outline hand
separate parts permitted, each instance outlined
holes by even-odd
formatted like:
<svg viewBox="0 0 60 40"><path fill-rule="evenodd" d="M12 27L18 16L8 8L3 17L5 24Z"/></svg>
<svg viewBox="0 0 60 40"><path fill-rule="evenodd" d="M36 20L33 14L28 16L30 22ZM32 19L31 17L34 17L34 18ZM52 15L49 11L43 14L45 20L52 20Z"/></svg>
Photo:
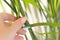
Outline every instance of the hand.
<svg viewBox="0 0 60 40"><path fill-rule="evenodd" d="M7 13L0 13L0 40L23 40L23 37L15 35L18 34L24 35L25 34L25 30L24 30L21 28L24 23L25 23L26 19L27 18L23 17L19 19L18 19L14 16L11 15ZM10 24L7 22L4 21L11 21L15 23Z"/></svg>

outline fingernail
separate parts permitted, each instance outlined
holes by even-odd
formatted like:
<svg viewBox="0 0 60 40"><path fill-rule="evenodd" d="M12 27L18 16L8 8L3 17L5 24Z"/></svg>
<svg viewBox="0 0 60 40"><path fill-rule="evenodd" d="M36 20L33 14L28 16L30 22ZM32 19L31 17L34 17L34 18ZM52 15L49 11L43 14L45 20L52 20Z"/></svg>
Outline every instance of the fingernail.
<svg viewBox="0 0 60 40"><path fill-rule="evenodd" d="M26 17L22 17L20 21L23 25L26 21Z"/></svg>

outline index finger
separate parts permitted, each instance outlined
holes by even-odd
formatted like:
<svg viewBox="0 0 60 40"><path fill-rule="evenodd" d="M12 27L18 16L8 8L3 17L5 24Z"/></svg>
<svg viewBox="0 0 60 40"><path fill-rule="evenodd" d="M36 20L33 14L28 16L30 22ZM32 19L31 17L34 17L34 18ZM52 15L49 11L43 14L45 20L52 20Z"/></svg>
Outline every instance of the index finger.
<svg viewBox="0 0 60 40"><path fill-rule="evenodd" d="M5 20L14 21L17 19L16 17L10 14L6 13L0 13L0 18L2 18L5 22Z"/></svg>
<svg viewBox="0 0 60 40"><path fill-rule="evenodd" d="M20 28L21 30L21 28L26 21L26 17L23 17L19 19L14 22L10 27L11 30L15 32L17 32Z"/></svg>

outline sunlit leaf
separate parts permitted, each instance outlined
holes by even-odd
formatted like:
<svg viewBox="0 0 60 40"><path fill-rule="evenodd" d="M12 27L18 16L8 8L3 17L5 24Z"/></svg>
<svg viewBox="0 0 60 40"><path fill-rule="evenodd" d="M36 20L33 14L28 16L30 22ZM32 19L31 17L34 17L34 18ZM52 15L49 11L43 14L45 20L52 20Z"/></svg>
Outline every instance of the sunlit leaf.
<svg viewBox="0 0 60 40"><path fill-rule="evenodd" d="M30 4L34 5L34 6L39 8L39 5L33 0L23 0L27 8L28 8L29 3Z"/></svg>

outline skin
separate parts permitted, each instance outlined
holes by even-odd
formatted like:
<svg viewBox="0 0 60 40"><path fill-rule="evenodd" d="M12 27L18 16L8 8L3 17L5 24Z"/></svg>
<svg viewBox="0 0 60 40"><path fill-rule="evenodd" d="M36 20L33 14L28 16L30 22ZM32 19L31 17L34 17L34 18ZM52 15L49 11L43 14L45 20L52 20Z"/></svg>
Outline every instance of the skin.
<svg viewBox="0 0 60 40"><path fill-rule="evenodd" d="M25 23L26 19L26 17L23 17L18 19L14 16L10 15L12 14L4 13L0 13L0 40L23 40L23 37L22 36L18 36L15 34L25 35L26 31L22 29L22 25ZM12 21L14 23L10 24L7 22L4 21Z"/></svg>

